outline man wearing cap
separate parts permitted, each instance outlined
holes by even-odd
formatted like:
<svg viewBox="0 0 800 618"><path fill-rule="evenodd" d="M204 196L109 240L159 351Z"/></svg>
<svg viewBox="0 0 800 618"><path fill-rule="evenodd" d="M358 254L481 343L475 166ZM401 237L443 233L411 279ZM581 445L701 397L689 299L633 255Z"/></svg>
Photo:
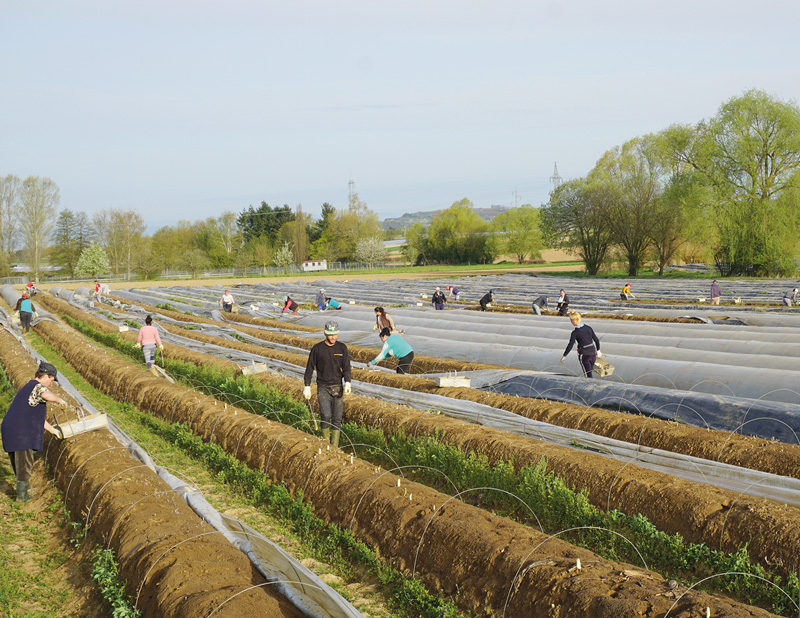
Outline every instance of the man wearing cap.
<svg viewBox="0 0 800 618"><path fill-rule="evenodd" d="M221 298L219 302L222 306L223 310L226 312L231 312L235 301L232 295L229 290L225 290L224 294Z"/></svg>
<svg viewBox="0 0 800 618"><path fill-rule="evenodd" d="M443 310L446 299L444 295L441 291L439 287L437 287L435 292L432 297L432 303L436 310Z"/></svg>
<svg viewBox="0 0 800 618"><path fill-rule="evenodd" d="M326 322L324 329L325 340L311 347L304 376L304 385L303 395L306 400L311 400L311 380L315 370L317 374L317 395L319 404L323 439L330 442L334 447L338 447L343 413L343 395L349 395L351 391L351 364L347 346L338 341L339 328L337 322Z"/></svg>
<svg viewBox="0 0 800 618"><path fill-rule="evenodd" d="M390 356L395 356L398 360L398 364L396 368L396 373L401 374L407 374L413 362L414 354L412 347L398 334L392 334L388 328L383 328L378 336L384 344L381 351L369 364L373 366L382 360Z"/></svg>
<svg viewBox="0 0 800 618"><path fill-rule="evenodd" d="M798 288L793 288L792 292L786 292L783 297L783 304L788 307L792 307L792 302L796 300L799 292Z"/></svg>
<svg viewBox="0 0 800 618"><path fill-rule="evenodd" d="M53 402L63 406L67 403L48 389L53 383L57 383L57 370L52 364L41 362L34 377L18 391L0 425L3 447L10 457L12 468L16 474L17 501L22 502L30 499L28 492L34 459L34 451L41 451L43 447L43 434L45 430L60 438L60 433L46 421L46 402Z"/></svg>
<svg viewBox="0 0 800 618"><path fill-rule="evenodd" d="M326 298L325 293L325 289L321 288L315 297L315 302L318 307L318 311L324 311L325 309Z"/></svg>
<svg viewBox="0 0 800 618"><path fill-rule="evenodd" d="M488 304L494 302L494 293L493 289L492 289L480 299L479 303L482 311L486 311Z"/></svg>

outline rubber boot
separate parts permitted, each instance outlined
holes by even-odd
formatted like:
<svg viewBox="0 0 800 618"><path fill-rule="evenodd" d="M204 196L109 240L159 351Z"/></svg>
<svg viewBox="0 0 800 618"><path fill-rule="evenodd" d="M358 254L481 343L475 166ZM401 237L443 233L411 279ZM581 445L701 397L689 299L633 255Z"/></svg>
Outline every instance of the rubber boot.
<svg viewBox="0 0 800 618"><path fill-rule="evenodd" d="M17 481L17 493L16 502L24 502L30 500L30 497L28 493L29 486L29 482L25 481Z"/></svg>
<svg viewBox="0 0 800 618"><path fill-rule="evenodd" d="M330 440L331 430L328 428L324 428L326 429L322 429L322 437L324 441L329 442L330 442Z"/></svg>
<svg viewBox="0 0 800 618"><path fill-rule="evenodd" d="M340 430L333 430L332 433L331 439L331 443L334 448L338 448L340 435Z"/></svg>

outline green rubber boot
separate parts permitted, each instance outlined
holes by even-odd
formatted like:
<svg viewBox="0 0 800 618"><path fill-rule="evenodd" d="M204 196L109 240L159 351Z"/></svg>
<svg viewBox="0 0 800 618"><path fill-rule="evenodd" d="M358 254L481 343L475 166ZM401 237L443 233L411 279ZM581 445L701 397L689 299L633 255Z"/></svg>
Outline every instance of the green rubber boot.
<svg viewBox="0 0 800 618"><path fill-rule="evenodd" d="M331 430L328 428L324 428L326 429L322 429L322 437L324 441L329 442L330 442Z"/></svg>
<svg viewBox="0 0 800 618"><path fill-rule="evenodd" d="M331 443L334 448L338 448L340 435L340 430L333 430L332 432L332 436Z"/></svg>
<svg viewBox="0 0 800 618"><path fill-rule="evenodd" d="M29 501L30 497L28 493L29 486L29 482L25 481L17 481L17 493L16 502L22 502Z"/></svg>

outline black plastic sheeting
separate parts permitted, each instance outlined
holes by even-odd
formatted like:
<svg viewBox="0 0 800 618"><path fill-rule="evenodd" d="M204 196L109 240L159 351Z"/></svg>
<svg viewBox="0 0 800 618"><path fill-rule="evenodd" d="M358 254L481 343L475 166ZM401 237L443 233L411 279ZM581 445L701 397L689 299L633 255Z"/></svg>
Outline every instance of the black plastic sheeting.
<svg viewBox="0 0 800 618"><path fill-rule="evenodd" d="M511 395L540 398L568 403L648 416L666 420L672 420L690 425L743 434L790 443L800 443L800 405L709 394L637 385L631 385L544 374L516 376L510 379L481 389L487 391Z"/></svg>

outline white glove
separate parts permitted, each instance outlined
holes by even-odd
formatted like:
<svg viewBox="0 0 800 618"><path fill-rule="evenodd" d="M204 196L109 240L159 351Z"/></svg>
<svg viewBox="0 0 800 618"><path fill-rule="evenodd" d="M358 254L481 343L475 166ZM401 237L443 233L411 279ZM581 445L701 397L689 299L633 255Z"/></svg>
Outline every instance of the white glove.
<svg viewBox="0 0 800 618"><path fill-rule="evenodd" d="M135 345L136 349L141 348L141 343L138 343L138 341Z"/></svg>
<svg viewBox="0 0 800 618"><path fill-rule="evenodd" d="M598 350L597 353L597 358L602 357L602 352Z"/></svg>
<svg viewBox="0 0 800 618"><path fill-rule="evenodd" d="M309 386L305 386L303 390L303 396L306 400L310 400L311 396L311 387Z"/></svg>
<svg viewBox="0 0 800 618"><path fill-rule="evenodd" d="M565 361L565 357L562 356L561 361L562 365Z"/></svg>
<svg viewBox="0 0 800 618"><path fill-rule="evenodd" d="M351 383L349 382L345 382L344 387L344 394L347 395L351 394Z"/></svg>
<svg viewBox="0 0 800 618"><path fill-rule="evenodd" d="M158 349L163 352L164 350L164 346L159 344Z"/></svg>

